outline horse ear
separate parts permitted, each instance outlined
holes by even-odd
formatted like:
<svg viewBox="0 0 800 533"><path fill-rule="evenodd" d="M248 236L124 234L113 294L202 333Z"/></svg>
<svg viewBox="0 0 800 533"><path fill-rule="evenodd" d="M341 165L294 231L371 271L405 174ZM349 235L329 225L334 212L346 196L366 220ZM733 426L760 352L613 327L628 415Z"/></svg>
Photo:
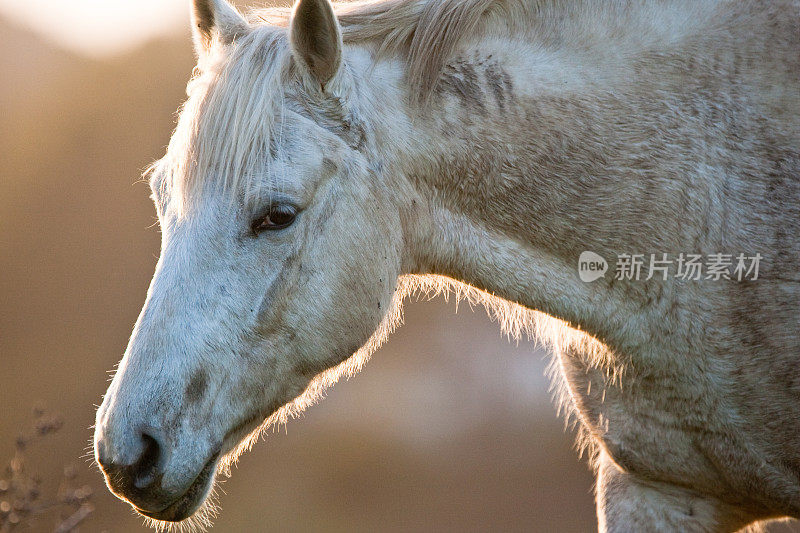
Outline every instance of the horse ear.
<svg viewBox="0 0 800 533"><path fill-rule="evenodd" d="M299 0L294 9L290 26L290 39L293 53L298 62L323 86L329 82L336 74L340 67L342 59L342 41L341 30L329 0Z"/></svg>
<svg viewBox="0 0 800 533"><path fill-rule="evenodd" d="M228 44L249 31L249 25L240 13L229 3L225 0L193 0L192 18L193 32L193 37L197 54L202 55L210 49L215 39L224 44Z"/></svg>

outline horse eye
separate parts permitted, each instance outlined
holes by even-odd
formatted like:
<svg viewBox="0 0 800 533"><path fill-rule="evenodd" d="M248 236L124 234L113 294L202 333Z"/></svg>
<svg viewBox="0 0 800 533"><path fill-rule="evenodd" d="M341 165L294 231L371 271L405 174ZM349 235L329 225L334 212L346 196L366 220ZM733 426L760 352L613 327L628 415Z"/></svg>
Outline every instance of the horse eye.
<svg viewBox="0 0 800 533"><path fill-rule="evenodd" d="M290 206L273 206L267 214L256 219L252 222L251 229L256 234L268 230L279 230L287 227L294 222L296 215L296 210Z"/></svg>

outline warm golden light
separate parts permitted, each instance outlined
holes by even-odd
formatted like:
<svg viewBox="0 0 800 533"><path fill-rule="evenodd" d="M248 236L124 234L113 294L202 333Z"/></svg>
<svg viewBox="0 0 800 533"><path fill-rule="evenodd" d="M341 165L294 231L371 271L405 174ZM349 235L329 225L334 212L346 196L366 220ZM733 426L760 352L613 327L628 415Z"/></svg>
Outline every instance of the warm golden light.
<svg viewBox="0 0 800 533"><path fill-rule="evenodd" d="M130 49L149 39L181 30L187 23L189 15L189 0L77 0L68 2L57 0L0 0L0 17L9 19L20 25L31 29L64 47L91 56L106 56Z"/></svg>

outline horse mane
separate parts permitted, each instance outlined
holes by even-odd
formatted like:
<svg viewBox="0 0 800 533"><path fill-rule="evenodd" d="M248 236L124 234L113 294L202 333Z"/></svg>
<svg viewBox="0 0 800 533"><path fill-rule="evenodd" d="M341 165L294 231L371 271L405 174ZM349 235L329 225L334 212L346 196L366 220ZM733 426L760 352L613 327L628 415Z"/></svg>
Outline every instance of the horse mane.
<svg viewBox="0 0 800 533"><path fill-rule="evenodd" d="M446 63L461 42L474 33L489 7L500 4L498 0L361 0L352 2L334 2L334 9L341 26L343 41L347 44L375 44L378 59L400 54L406 61L408 86L415 89L420 101L424 101L433 90ZM287 26L291 11L287 8L268 8L254 12L255 20L278 26Z"/></svg>
<svg viewBox="0 0 800 533"><path fill-rule="evenodd" d="M473 34L485 13L496 0L430 0L422 2L415 0L400 0L368 4L350 8L342 14L343 38L353 42L377 39L381 42L380 55L406 51L408 86L418 88L422 98L426 98L433 90L445 64L460 43L468 36Z"/></svg>

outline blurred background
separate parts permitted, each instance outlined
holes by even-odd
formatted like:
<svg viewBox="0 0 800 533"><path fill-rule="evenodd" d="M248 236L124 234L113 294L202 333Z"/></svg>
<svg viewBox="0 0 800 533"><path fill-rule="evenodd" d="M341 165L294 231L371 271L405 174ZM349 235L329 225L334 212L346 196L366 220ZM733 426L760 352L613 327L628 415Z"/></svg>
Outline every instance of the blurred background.
<svg viewBox="0 0 800 533"><path fill-rule="evenodd" d="M159 251L159 235L147 185L139 181L141 170L164 153L194 62L188 30L189 0L0 0L0 469L14 461L16 436L29 427L37 404L62 417L63 428L25 450L26 469L42 478L42 493L55 494L65 466L73 465L76 486L91 488L94 511L80 526L81 531L145 532L141 518L105 490L101 475L81 458L91 436L94 413L140 309ZM551 403L543 372L547 355L529 342L508 342L481 310L439 299L406 304L406 323L356 376L331 388L327 399L244 455L232 478L222 483L221 513L212 531L596 531L590 471L572 449L573 435L565 430ZM43 513L20 531L52 531L59 517ZM0 518L3 512L3 486L0 481Z"/></svg>

